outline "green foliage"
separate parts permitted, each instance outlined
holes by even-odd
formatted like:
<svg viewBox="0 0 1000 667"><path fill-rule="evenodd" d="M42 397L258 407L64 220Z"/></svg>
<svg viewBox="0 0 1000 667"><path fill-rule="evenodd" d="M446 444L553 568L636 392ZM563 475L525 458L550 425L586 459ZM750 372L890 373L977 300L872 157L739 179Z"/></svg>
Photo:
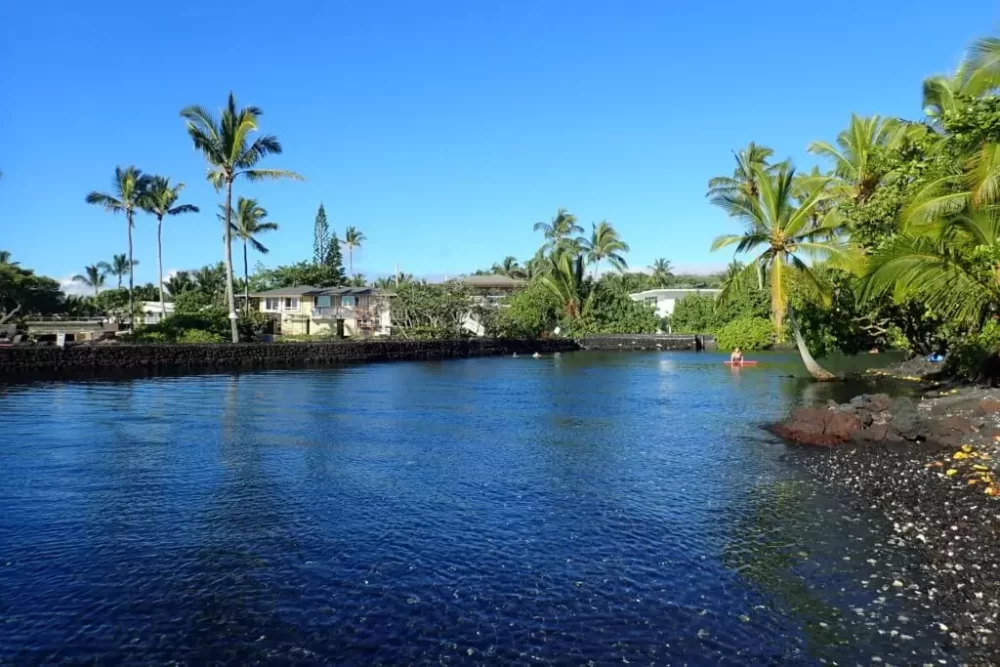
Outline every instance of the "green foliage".
<svg viewBox="0 0 1000 667"><path fill-rule="evenodd" d="M955 376L972 379L978 379L988 374L987 364L990 359L1000 353L1000 322L993 320L984 326L979 333L963 336L952 345L949 349L944 368L945 372Z"/></svg>
<svg viewBox="0 0 1000 667"><path fill-rule="evenodd" d="M462 323L472 306L469 292L460 282L451 282L440 285L421 284L413 283L402 284L395 290L396 296L392 302L392 315L394 332L404 338L447 338L464 336Z"/></svg>
<svg viewBox="0 0 1000 667"><path fill-rule="evenodd" d="M196 307L196 300L184 300L184 309L178 304L176 312L161 322L141 329L137 331L136 340L142 342L221 342L229 340L230 330L228 312L225 307L214 305ZM247 342L258 341L267 324L267 317L262 312L241 313L237 323L241 341ZM185 298L190 294L199 295L195 293L184 293Z"/></svg>
<svg viewBox="0 0 1000 667"><path fill-rule="evenodd" d="M204 344L209 343L221 343L226 341L226 336L214 332L196 329L188 329L181 332L176 341L178 343Z"/></svg>
<svg viewBox="0 0 1000 667"><path fill-rule="evenodd" d="M847 272L827 267L817 267L814 272L823 284L830 299L829 303L824 302L813 290L798 286L793 290L792 303L801 332L811 352L817 356L825 356L837 349L850 355L888 344L887 338L874 323L877 319L877 314L871 312L858 302L854 290L854 278Z"/></svg>
<svg viewBox="0 0 1000 667"><path fill-rule="evenodd" d="M579 319L565 319L562 324L566 331L566 335L577 336L591 334L649 334L658 332L661 323L653 307L633 300L628 297L607 290L597 289L589 307Z"/></svg>
<svg viewBox="0 0 1000 667"><path fill-rule="evenodd" d="M327 264L315 264L304 261L295 264L282 266L272 269L266 269L259 266L250 277L250 287L253 292L270 290L279 288L306 285L317 287L334 287L344 284L345 280L342 264L338 267Z"/></svg>
<svg viewBox="0 0 1000 667"><path fill-rule="evenodd" d="M537 338L550 331L555 327L560 315L560 301L549 289L537 282L533 282L526 288L510 296L498 314L497 330L501 336L516 338Z"/></svg>
<svg viewBox="0 0 1000 667"><path fill-rule="evenodd" d="M710 334L715 333L729 323L739 318L749 317L768 318L770 311L770 299L767 291L754 288L736 290L726 301L720 302L712 295L690 294L676 303L670 320L671 330L675 333L698 334Z"/></svg>
<svg viewBox="0 0 1000 667"><path fill-rule="evenodd" d="M199 290L191 290L178 294L174 300L176 315L196 315L214 306L220 306L218 297Z"/></svg>
<svg viewBox="0 0 1000 667"><path fill-rule="evenodd" d="M715 339L719 349L728 351L737 348L747 351L764 349L772 345L775 339L775 329L770 320L758 317L742 317L727 324L716 332Z"/></svg>
<svg viewBox="0 0 1000 667"><path fill-rule="evenodd" d="M314 225L313 260L313 264L320 264L325 263L328 254L330 241L330 230L324 206L321 202L315 218Z"/></svg>
<svg viewBox="0 0 1000 667"><path fill-rule="evenodd" d="M60 311L63 307L59 283L51 278L36 275L32 270L23 268L16 263L5 261L0 264L0 324L16 317L24 317L32 315L49 315Z"/></svg>

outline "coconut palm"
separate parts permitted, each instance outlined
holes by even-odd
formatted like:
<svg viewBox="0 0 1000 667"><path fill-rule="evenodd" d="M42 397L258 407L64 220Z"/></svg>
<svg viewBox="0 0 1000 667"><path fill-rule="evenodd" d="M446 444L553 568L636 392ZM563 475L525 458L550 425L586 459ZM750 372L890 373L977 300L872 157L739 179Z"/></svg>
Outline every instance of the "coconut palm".
<svg viewBox="0 0 1000 667"><path fill-rule="evenodd" d="M734 153L736 165L732 176L724 176L714 177L709 180L707 196L712 203L726 208L728 202L748 198L752 199L757 197L758 193L757 178L758 168L763 168L767 173L772 169L767 162L774 154L774 150L751 142L746 148Z"/></svg>
<svg viewBox="0 0 1000 667"><path fill-rule="evenodd" d="M240 196L237 202L234 219L230 225L232 233L242 241L244 266L244 307L249 310L248 244L261 254L267 254L270 250L256 239L256 235L279 229L278 223L263 221L268 215L267 210L260 206L257 200ZM220 206L223 212L220 217L225 213L225 206Z"/></svg>
<svg viewBox="0 0 1000 667"><path fill-rule="evenodd" d="M133 259L131 262L131 267L127 254L114 254L111 262L101 262L97 265L103 270L106 275L114 275L117 279L117 289L121 289L123 277L131 275L133 267L139 265L139 260Z"/></svg>
<svg viewBox="0 0 1000 667"><path fill-rule="evenodd" d="M878 164L879 149L889 146L903 135L901 131L907 127L895 118L883 118L877 115L862 117L852 113L849 127L838 134L835 147L827 142L813 142L808 149L811 153L832 159L834 166L834 174L840 185L853 196L856 201L863 202L870 198L881 181L883 173Z"/></svg>
<svg viewBox="0 0 1000 667"><path fill-rule="evenodd" d="M534 231L542 231L546 240L542 250L546 252L555 252L561 250L567 250L571 252L578 252L582 239L574 236L584 233L584 229L577 224L577 218L561 207L549 223L537 222L534 226Z"/></svg>
<svg viewBox="0 0 1000 667"><path fill-rule="evenodd" d="M367 282L366 277L362 274L358 273L353 275L348 281L348 285L356 287L363 287L367 286Z"/></svg>
<svg viewBox="0 0 1000 667"><path fill-rule="evenodd" d="M622 254L629 252L630 248L622 239L612 224L605 220L593 224L591 238L583 240L581 247L585 254L588 262L594 264L593 277L596 281L598 275L601 261L607 259L620 272L627 268L627 263Z"/></svg>
<svg viewBox="0 0 1000 667"><path fill-rule="evenodd" d="M86 266L84 273L75 275L72 280L83 284L94 289L94 295L97 296L104 285L107 273L102 266L103 262L96 265Z"/></svg>
<svg viewBox="0 0 1000 667"><path fill-rule="evenodd" d="M665 287L673 275L672 270L673 268L670 261L664 258L656 258L651 266L651 280L659 287Z"/></svg>
<svg viewBox="0 0 1000 667"><path fill-rule="evenodd" d="M564 314L571 319L577 319L588 311L590 302L587 286L584 276L584 256L563 250L554 253L549 260L550 266L548 270L541 278L542 283L561 303ZM595 293L590 289L591 296Z"/></svg>
<svg viewBox="0 0 1000 667"><path fill-rule="evenodd" d="M494 264L489 271L494 274L515 278L522 278L524 275L524 269L519 263L517 259L513 256L506 256L501 263Z"/></svg>
<svg viewBox="0 0 1000 667"><path fill-rule="evenodd" d="M733 202L727 212L748 224L744 234L721 236L712 243L712 250L735 245L737 253L752 253L756 254L739 275L725 282L719 298L725 301L738 285L756 279L758 266L768 270L771 294L771 313L776 329L781 330L788 316L799 351L808 370L817 380L831 380L834 375L819 366L808 350L796 324L790 303L791 290L797 283L814 289L827 301L830 297L829 291L801 256L830 261L836 265L850 267L854 256L850 249L841 239L839 218L832 214L818 226L811 223L813 211L832 194L823 187L796 203L794 182L795 169L783 162L772 174L757 166L758 197L740 202Z"/></svg>
<svg viewBox="0 0 1000 667"><path fill-rule="evenodd" d="M207 265L193 272L192 277L196 285L196 289L201 292L214 298L224 294L227 287L227 274L225 264L221 262L215 265Z"/></svg>
<svg viewBox="0 0 1000 667"><path fill-rule="evenodd" d="M140 203L148 186L149 178L134 166L129 166L124 169L116 167L115 176L112 182L112 193L104 193L92 190L86 197L86 202L93 205L97 205L114 214L124 213L127 222L128 240L129 310L130 323L134 313L134 278L132 269L136 264L133 257L133 243L132 232L134 225L134 211L140 207Z"/></svg>
<svg viewBox="0 0 1000 667"><path fill-rule="evenodd" d="M197 105L187 107L181 111L181 115L187 122L187 129L196 149L203 153L209 165L207 180L218 190L225 190L225 211L223 216L225 277L228 308L230 312L232 341L239 342L239 335L236 318L231 249L232 191L234 181L241 176L252 182L267 179L279 179L286 178L303 180L301 176L291 171L272 169L262 169L255 167L265 156L282 153L281 145L276 137L269 135L259 136L251 142L250 134L259 130L258 121L263 112L256 106L237 108L235 97L230 93L226 107L218 121L205 107Z"/></svg>
<svg viewBox="0 0 1000 667"><path fill-rule="evenodd" d="M361 231L351 225L345 231L343 244L347 247L349 255L349 273L353 275L353 249L357 247L361 247L362 243L367 240L365 236Z"/></svg>
<svg viewBox="0 0 1000 667"><path fill-rule="evenodd" d="M158 284L161 304L161 317L166 317L166 310L164 294L162 254L162 229L164 216L174 216L186 213L199 213L199 207L189 204L176 204L180 194L184 187L184 182L172 187L169 179L161 176L153 176L149 182L147 190L141 202L143 210L157 217L157 242Z"/></svg>
<svg viewBox="0 0 1000 667"><path fill-rule="evenodd" d="M179 271L167 279L162 283L171 297L176 298L179 294L197 289L197 285L191 276L191 273L187 271Z"/></svg>

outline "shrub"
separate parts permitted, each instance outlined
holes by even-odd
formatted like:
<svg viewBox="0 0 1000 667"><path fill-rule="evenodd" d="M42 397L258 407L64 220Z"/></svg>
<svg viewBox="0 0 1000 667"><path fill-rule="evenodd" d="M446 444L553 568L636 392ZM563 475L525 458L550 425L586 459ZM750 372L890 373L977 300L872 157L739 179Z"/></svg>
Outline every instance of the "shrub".
<svg viewBox="0 0 1000 667"><path fill-rule="evenodd" d="M221 343L227 341L224 337L214 332L196 329L189 329L181 332L175 341L178 343L196 343L200 344L211 343Z"/></svg>
<svg viewBox="0 0 1000 667"><path fill-rule="evenodd" d="M499 335L514 338L537 338L555 327L560 310L558 298L541 283L536 281L523 290L511 295L497 314L496 328Z"/></svg>
<svg viewBox="0 0 1000 667"><path fill-rule="evenodd" d="M753 317L742 317L731 322L717 331L715 336L718 347L723 350L731 350L738 347L744 350L759 350L770 346L774 343L775 333L773 325L768 319Z"/></svg>
<svg viewBox="0 0 1000 667"><path fill-rule="evenodd" d="M967 379L976 380L995 373L987 372L988 361L1000 352L1000 323L992 319L979 333L966 335L958 339L949 349L944 368L947 374Z"/></svg>

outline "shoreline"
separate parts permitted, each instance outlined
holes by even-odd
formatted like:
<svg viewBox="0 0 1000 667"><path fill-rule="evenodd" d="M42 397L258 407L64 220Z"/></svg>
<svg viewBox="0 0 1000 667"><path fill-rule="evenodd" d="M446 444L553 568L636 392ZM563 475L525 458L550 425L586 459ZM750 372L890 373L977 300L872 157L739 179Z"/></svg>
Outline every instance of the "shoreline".
<svg viewBox="0 0 1000 667"><path fill-rule="evenodd" d="M940 617L936 627L927 629L970 654L976 664L1000 664L1000 564L996 563L1000 541L1000 390L968 386L954 387L930 381L917 398L889 398L886 394L859 395L848 403L798 408L786 421L766 427L791 445L813 448L811 455L799 457L799 463L819 484L846 492L858 505L879 510L894 526L888 539L899 547L912 548L921 556L921 578L928 582L924 590L900 576L890 585L871 590L872 594L903 596L934 611ZM928 381L911 375L908 369L897 379Z"/></svg>

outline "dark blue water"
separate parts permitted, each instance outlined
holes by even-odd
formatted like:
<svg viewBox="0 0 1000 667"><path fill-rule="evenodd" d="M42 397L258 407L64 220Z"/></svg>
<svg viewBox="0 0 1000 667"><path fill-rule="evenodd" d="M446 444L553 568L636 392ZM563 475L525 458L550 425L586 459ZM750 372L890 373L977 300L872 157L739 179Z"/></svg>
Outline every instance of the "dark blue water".
<svg viewBox="0 0 1000 667"><path fill-rule="evenodd" d="M810 388L788 377L785 357L734 375L713 355L579 353L553 358L403 363L311 371L0 386L0 664L238 663L301 664L819 664L820 660L868 663L873 655L893 664L953 659L933 627L933 610L910 608L888 585L901 575L918 582L918 556L891 545L889 528L801 476L795 454L756 427L797 402L852 388Z"/></svg>

